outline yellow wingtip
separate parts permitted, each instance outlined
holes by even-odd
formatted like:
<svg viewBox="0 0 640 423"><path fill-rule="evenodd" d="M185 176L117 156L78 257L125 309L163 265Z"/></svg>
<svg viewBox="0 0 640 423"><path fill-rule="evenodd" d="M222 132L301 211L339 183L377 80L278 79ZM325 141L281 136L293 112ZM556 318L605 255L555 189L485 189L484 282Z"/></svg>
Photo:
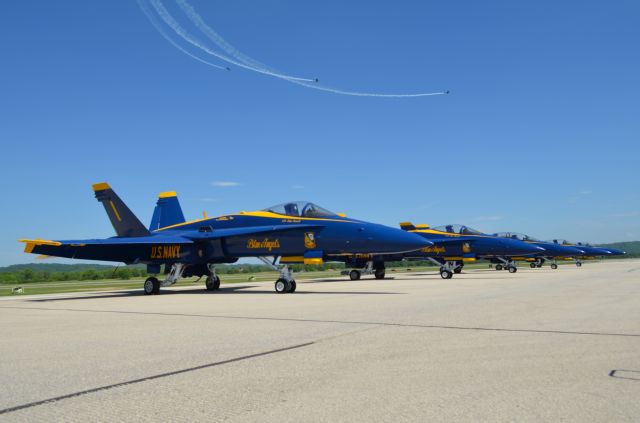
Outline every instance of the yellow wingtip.
<svg viewBox="0 0 640 423"><path fill-rule="evenodd" d="M102 183L97 183L92 185L94 192L103 190L110 189L110 188L109 184L105 182L100 182Z"/></svg>
<svg viewBox="0 0 640 423"><path fill-rule="evenodd" d="M173 197L177 197L177 195L176 191L168 191L166 192L162 192L159 194L159 198L166 198Z"/></svg>

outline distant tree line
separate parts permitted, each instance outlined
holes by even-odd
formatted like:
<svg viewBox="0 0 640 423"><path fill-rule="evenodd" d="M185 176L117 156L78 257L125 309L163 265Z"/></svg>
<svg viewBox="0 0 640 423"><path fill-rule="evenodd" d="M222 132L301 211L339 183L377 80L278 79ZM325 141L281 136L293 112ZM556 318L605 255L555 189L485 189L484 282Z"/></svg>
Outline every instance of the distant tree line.
<svg viewBox="0 0 640 423"><path fill-rule="evenodd" d="M30 267L17 270L0 272L0 284L10 284L40 282L79 281L104 280L110 279L115 280L143 279L148 276L145 266L125 266L127 267L97 268L88 268L83 270L65 271L34 270ZM235 264L231 265L216 265L216 272L221 275L228 274L252 274L273 271L271 267L260 264ZM290 266L294 272L310 272L330 270L340 270L345 268L344 263L327 263L323 264L313 265L294 264ZM430 266L431 262L421 261L413 261L409 262L385 262L386 268Z"/></svg>

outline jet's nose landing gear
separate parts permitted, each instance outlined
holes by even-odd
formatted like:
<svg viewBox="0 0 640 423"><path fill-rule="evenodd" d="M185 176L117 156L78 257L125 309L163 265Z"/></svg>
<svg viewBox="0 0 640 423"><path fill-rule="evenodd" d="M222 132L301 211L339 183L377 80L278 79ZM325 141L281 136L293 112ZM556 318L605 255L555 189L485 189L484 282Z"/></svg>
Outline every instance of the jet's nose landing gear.
<svg viewBox="0 0 640 423"><path fill-rule="evenodd" d="M288 281L283 278L279 278L275 283L275 291L280 294L285 293L290 293L295 292L296 288L296 281L292 279L292 280Z"/></svg>
<svg viewBox="0 0 640 423"><path fill-rule="evenodd" d="M275 282L274 286L276 293L282 294L285 293L291 293L295 292L297 286L296 282L293 278L293 273L288 266L279 266L275 264L277 257L273 259L273 262L265 257L258 257L262 262L280 272L280 278Z"/></svg>
<svg viewBox="0 0 640 423"><path fill-rule="evenodd" d="M349 272L349 274L350 280L355 281L355 280L359 280L361 277L361 273L359 270L355 269L354 269Z"/></svg>
<svg viewBox="0 0 640 423"><path fill-rule="evenodd" d="M582 266L582 262L580 261L576 261L576 265L577 267L581 267Z"/></svg>

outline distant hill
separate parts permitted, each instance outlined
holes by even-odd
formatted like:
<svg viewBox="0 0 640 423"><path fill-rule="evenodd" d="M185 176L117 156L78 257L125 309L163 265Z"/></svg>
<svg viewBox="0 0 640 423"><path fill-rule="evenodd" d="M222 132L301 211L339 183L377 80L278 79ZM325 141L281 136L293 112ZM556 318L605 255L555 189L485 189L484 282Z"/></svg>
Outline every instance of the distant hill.
<svg viewBox="0 0 640 423"><path fill-rule="evenodd" d="M112 269L117 266L94 264L69 264L47 263L30 263L26 264L17 264L4 267L0 267L0 272L15 272L29 269L35 272L66 272L83 271L91 269L96 270L105 270Z"/></svg>
<svg viewBox="0 0 640 423"><path fill-rule="evenodd" d="M628 255L640 255L640 241L633 241L629 242L620 242L604 244L600 244L601 247L618 249L626 251Z"/></svg>

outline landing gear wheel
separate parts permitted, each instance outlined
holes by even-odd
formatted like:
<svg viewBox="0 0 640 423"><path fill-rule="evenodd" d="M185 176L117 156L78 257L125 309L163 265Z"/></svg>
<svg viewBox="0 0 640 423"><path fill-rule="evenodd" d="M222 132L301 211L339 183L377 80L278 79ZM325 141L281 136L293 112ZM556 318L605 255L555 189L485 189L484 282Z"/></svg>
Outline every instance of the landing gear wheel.
<svg viewBox="0 0 640 423"><path fill-rule="evenodd" d="M510 273L516 273L517 271L517 267L513 266L508 266L507 269L509 272Z"/></svg>
<svg viewBox="0 0 640 423"><path fill-rule="evenodd" d="M499 271L503 270L503 266L501 264L497 264L495 267L496 270Z"/></svg>
<svg viewBox="0 0 640 423"><path fill-rule="evenodd" d="M530 263L530 267L532 268L536 268L538 266L534 263Z"/></svg>
<svg viewBox="0 0 640 423"><path fill-rule="evenodd" d="M454 274L450 271L446 269L442 269L440 272L441 278L444 279L451 279L453 275Z"/></svg>
<svg viewBox="0 0 640 423"><path fill-rule="evenodd" d="M220 278L217 276L208 276L205 283L206 289L209 291L219 290L220 288Z"/></svg>
<svg viewBox="0 0 640 423"><path fill-rule="evenodd" d="M558 265L556 264L552 264L550 265L551 269L552 269L554 270L558 268Z"/></svg>
<svg viewBox="0 0 640 423"><path fill-rule="evenodd" d="M384 279L385 275L385 269L376 269L374 273L375 278L378 279Z"/></svg>
<svg viewBox="0 0 640 423"><path fill-rule="evenodd" d="M359 280L361 276L361 275L360 271L353 269L355 270L351 270L349 274L351 280Z"/></svg>
<svg viewBox="0 0 640 423"><path fill-rule="evenodd" d="M279 278L275 283L275 291L280 294L282 294L290 291L291 287L291 283L282 278Z"/></svg>
<svg viewBox="0 0 640 423"><path fill-rule="evenodd" d="M286 292L292 293L296 291L296 285L297 285L295 280L291 280L293 281L290 281L290 289Z"/></svg>
<svg viewBox="0 0 640 423"><path fill-rule="evenodd" d="M153 277L148 277L145 281L143 286L145 295L151 295L158 294L160 290L160 283L157 278Z"/></svg>
<svg viewBox="0 0 640 423"><path fill-rule="evenodd" d="M576 262L576 266L579 267L583 266L582 265L582 263L580 262Z"/></svg>
<svg viewBox="0 0 640 423"><path fill-rule="evenodd" d="M542 266L541 262L540 264L537 264L536 266L537 268L541 268Z"/></svg>
<svg viewBox="0 0 640 423"><path fill-rule="evenodd" d="M462 267L458 267L456 268L452 271L456 274L460 274L462 270Z"/></svg>

